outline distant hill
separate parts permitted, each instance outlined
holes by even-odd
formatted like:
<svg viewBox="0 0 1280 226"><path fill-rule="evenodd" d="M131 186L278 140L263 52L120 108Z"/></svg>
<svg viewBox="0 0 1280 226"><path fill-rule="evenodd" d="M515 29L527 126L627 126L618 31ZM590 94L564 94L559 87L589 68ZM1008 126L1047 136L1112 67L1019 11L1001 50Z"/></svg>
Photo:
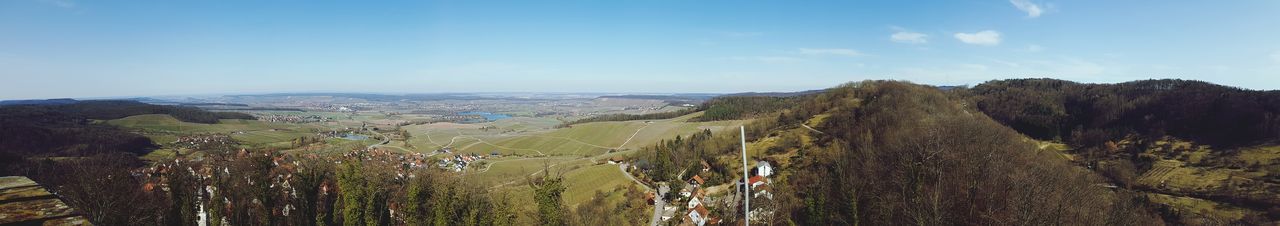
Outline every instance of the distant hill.
<svg viewBox="0 0 1280 226"><path fill-rule="evenodd" d="M719 95L717 94L673 94L669 95L610 95L600 96L596 98L608 98L631 99L658 100L663 101L667 104L673 106L677 106L698 105Z"/></svg>
<svg viewBox="0 0 1280 226"><path fill-rule="evenodd" d="M73 99L65 98L60 99L54 99L32 100L6 100L0 101L0 106L17 105L56 105L77 103L78 101Z"/></svg>
<svg viewBox="0 0 1280 226"><path fill-rule="evenodd" d="M215 123L222 119L253 119L251 115L232 112L208 112L194 107L154 105L133 101L111 100L93 100L55 105L36 105L32 104L0 106L0 138L0 159L16 160L26 156L88 156L102 153L125 152L141 154L149 151L154 145L148 138L121 130L115 127L93 123L92 120L107 120L147 114L168 114L182 121L198 123Z"/></svg>
<svg viewBox="0 0 1280 226"><path fill-rule="evenodd" d="M233 95L226 97L239 98L267 98L290 97L335 97L361 99L371 101L387 101L385 102L410 100L413 101L444 100L476 100L503 99L501 98L456 94L407 94L401 95L379 94L355 93L278 93L274 94Z"/></svg>
<svg viewBox="0 0 1280 226"><path fill-rule="evenodd" d="M1107 140L1119 140L1128 135L1140 135L1153 138L1168 135L1222 147L1240 146L1280 140L1280 91L1254 91L1197 81L1179 80L1147 80L1113 84L1085 84L1053 79L1013 79L987 82L970 89L977 108L998 121L1032 137L1045 140L1060 140L1083 146L1096 146Z"/></svg>
<svg viewBox="0 0 1280 226"><path fill-rule="evenodd" d="M719 97L734 97L741 96L764 97L790 97L808 95L817 94L822 93L828 90L806 90L808 91L788 92L755 92L735 93L722 95Z"/></svg>

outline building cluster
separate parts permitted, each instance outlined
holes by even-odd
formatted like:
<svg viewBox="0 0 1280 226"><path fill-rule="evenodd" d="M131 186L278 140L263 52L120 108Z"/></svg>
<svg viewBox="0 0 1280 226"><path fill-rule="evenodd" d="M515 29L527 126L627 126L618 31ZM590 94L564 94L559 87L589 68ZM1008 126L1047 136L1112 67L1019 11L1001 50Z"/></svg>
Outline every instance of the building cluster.
<svg viewBox="0 0 1280 226"><path fill-rule="evenodd" d="M774 209L769 207L773 206L773 191L771 186L772 182L771 176L774 174L774 167L767 161L758 161L756 166L752 171L753 176L744 181L739 181L735 183L739 191L746 190L750 190L750 210L747 215L747 219L754 221L766 221L774 215Z"/></svg>
<svg viewBox="0 0 1280 226"><path fill-rule="evenodd" d="M460 172L466 169L467 166L476 161L482 160L491 157L497 157L501 155L494 151L488 156L484 155L480 155L472 153L468 154L458 154L443 158L437 164L439 168L447 170L452 170L456 172Z"/></svg>
<svg viewBox="0 0 1280 226"><path fill-rule="evenodd" d="M312 123L325 122L332 121L332 118L328 118L317 115L300 115L278 114L258 114L254 116L260 121L272 122L291 123Z"/></svg>
<svg viewBox="0 0 1280 226"><path fill-rule="evenodd" d="M774 170L773 165L766 161L758 161L755 167L751 169L751 177L735 182L736 191L722 200L718 200L708 195L704 187L706 183L705 179L696 174L687 179L688 186L679 191L679 195L688 201L677 207L684 208L681 225L694 225L698 226L723 224L723 220L711 214L707 207L719 204L732 205L737 202L739 212L743 203L741 192L745 189L750 189L751 211L747 214L749 219L753 221L765 221L767 217L773 214L771 208L764 208L770 206L773 198L770 186L771 180ZM704 160L701 165L704 172L710 170L709 166Z"/></svg>
<svg viewBox="0 0 1280 226"><path fill-rule="evenodd" d="M372 164L376 166L383 166L394 169L397 179L405 179L414 177L411 171L415 169L423 169L429 167L430 160L427 155L420 153L406 153L377 148L370 149L360 149L351 151L342 155L347 159L356 159L360 160L367 165ZM340 163L340 161L335 162Z"/></svg>
<svg viewBox="0 0 1280 226"><path fill-rule="evenodd" d="M222 147L235 144L235 141L225 134L199 134L201 135L180 136L174 141L169 143L169 146L173 148L188 149L194 149L198 150Z"/></svg>
<svg viewBox="0 0 1280 226"><path fill-rule="evenodd" d="M467 122L484 121L487 119L481 115L463 115L455 114L453 115L444 115L433 117L434 121L449 122Z"/></svg>

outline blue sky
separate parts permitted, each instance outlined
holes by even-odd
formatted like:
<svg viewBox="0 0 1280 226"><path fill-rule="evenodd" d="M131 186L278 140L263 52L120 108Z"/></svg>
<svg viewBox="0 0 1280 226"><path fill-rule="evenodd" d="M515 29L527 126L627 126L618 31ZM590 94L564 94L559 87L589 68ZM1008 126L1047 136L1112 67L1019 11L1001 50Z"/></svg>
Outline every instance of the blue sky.
<svg viewBox="0 0 1280 226"><path fill-rule="evenodd" d="M134 1L0 0L0 99L330 91L410 93L455 92L720 92L809 90L865 79L893 79L940 85L976 84L996 78L1049 77L1085 82L1116 82L1153 78L1193 79L1252 89L1280 89L1280 1L1262 0L1215 1L991 0L917 1L451 1L365 2L295 1Z"/></svg>

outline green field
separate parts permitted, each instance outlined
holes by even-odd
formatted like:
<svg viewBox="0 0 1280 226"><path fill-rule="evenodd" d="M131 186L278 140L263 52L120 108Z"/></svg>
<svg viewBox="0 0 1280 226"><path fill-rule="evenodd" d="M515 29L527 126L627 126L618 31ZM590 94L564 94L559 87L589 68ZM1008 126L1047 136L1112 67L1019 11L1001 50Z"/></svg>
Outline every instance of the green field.
<svg viewBox="0 0 1280 226"><path fill-rule="evenodd" d="M402 127L412 135L408 142L417 152L426 152L450 145L459 153L487 154L494 150L506 155L519 155L480 161L470 167L465 176L469 182L479 184L501 194L510 194L518 205L533 200L523 200L530 191L524 181L530 176L544 174L544 166L550 166L553 172L564 176L568 188L565 192L565 203L571 206L588 201L597 191L609 193L611 198L617 198L616 189L633 184L616 165L601 164L603 158L618 155L625 155L663 139L671 139L677 135L687 135L706 129L717 131L743 124L748 121L686 122L701 113L697 113L667 120L649 120L585 123L566 128L554 128L561 122L557 119L520 117L476 124L437 123ZM216 124L204 124L181 122L168 115L139 115L105 122L109 124L140 131L159 141L172 140L181 135L209 133L223 133L244 144L261 147L279 146L287 147L292 139L350 124L350 120L342 119L344 123L315 123L307 124L273 123L250 120L224 120ZM334 153L371 144L367 142L330 139L326 143L286 151L314 153ZM388 119L384 116L358 115L358 118L371 120ZM170 151L156 154L157 159L174 153ZM616 153L606 153L611 149L621 149ZM394 143L399 148L403 143Z"/></svg>
<svg viewBox="0 0 1280 226"><path fill-rule="evenodd" d="M605 164L585 164L581 161L573 170L563 173L564 182L567 187L563 194L563 203L571 208L590 200L597 191L609 193L609 203L616 203L622 201L622 192L617 189L634 184L619 170L617 165ZM534 211L534 206L532 190L525 182L523 177L508 185L494 188L492 191L500 195L505 195L513 205L520 207L527 211ZM541 170L540 162L537 169Z"/></svg>
<svg viewBox="0 0 1280 226"><path fill-rule="evenodd" d="M331 129L322 125L308 124L273 123L252 120L223 120L215 124L206 124L183 122L168 115L157 114L141 115L106 121L108 124L130 129L140 130L157 142L173 141L177 135L211 133L227 133L234 139L246 145L277 147L287 147L292 139L315 134L317 132Z"/></svg>
<svg viewBox="0 0 1280 226"><path fill-rule="evenodd" d="M564 175L567 188L564 194L564 202L568 205L574 205L588 201L597 191L604 192L612 192L616 188L625 186L633 182L628 179L618 167L618 165L606 164L601 164L597 165L587 166L576 170L568 172Z"/></svg>
<svg viewBox="0 0 1280 226"><path fill-rule="evenodd" d="M592 156L604 153L611 149L637 149L657 142L663 139L671 139L677 135L688 135L706 129L716 131L744 124L746 120L706 122L690 122L686 120L698 116L701 112L667 120L645 120L585 123L566 128L550 130L545 129L549 122L545 119L536 122L545 124L537 125L523 125L518 121L502 121L472 125L418 125L406 127L414 135L410 142L421 151L430 151L445 146L453 146L457 152L485 154L495 151L505 154L514 154L530 156L559 155ZM495 125L497 129L482 130L478 128ZM513 133L513 128L520 128Z"/></svg>
<svg viewBox="0 0 1280 226"><path fill-rule="evenodd" d="M482 161L469 168L466 177L469 181L484 185L497 192L507 194L515 198L516 205L531 204L532 200L526 200L530 191L525 183L526 177L543 174L544 166L550 166L552 172L564 176L568 188L565 192L565 204L571 206L588 201L598 191L609 193L611 198L620 198L615 189L633 184L616 165L602 164L603 159L614 156L626 156L635 150L678 135L685 136L707 129L721 131L745 124L748 120L705 122L687 122L702 113L695 113L672 119L599 122L579 124L566 128L552 129L557 121L546 119L524 118L477 124L438 123L404 127L413 135L409 142L419 151L430 151L446 146L453 146L456 153L468 153L487 154L494 150L506 155L520 155ZM617 149L617 153L607 153L611 149Z"/></svg>
<svg viewBox="0 0 1280 226"><path fill-rule="evenodd" d="M522 186L526 178L536 172L541 173L545 167L551 167L553 172L559 172L567 170L571 165L580 164L585 161L581 158L567 157L549 157L545 158L513 158L490 160L483 160L485 166L477 166L469 170L467 177L476 183L494 186Z"/></svg>

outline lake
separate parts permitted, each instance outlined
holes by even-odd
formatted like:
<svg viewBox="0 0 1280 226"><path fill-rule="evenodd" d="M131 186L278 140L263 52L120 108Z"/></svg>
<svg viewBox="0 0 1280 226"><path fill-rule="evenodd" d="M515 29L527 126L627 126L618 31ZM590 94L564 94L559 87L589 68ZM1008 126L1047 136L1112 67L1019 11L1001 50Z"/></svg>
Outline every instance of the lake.
<svg viewBox="0 0 1280 226"><path fill-rule="evenodd" d="M368 136L358 134L348 133L349 134L345 134L341 137L339 138L350 140L364 140L368 139Z"/></svg>
<svg viewBox="0 0 1280 226"><path fill-rule="evenodd" d="M502 119L511 118L511 116L510 115L502 114L498 114L487 112L461 112L457 114L460 115L478 115L483 117L488 121L494 121Z"/></svg>

